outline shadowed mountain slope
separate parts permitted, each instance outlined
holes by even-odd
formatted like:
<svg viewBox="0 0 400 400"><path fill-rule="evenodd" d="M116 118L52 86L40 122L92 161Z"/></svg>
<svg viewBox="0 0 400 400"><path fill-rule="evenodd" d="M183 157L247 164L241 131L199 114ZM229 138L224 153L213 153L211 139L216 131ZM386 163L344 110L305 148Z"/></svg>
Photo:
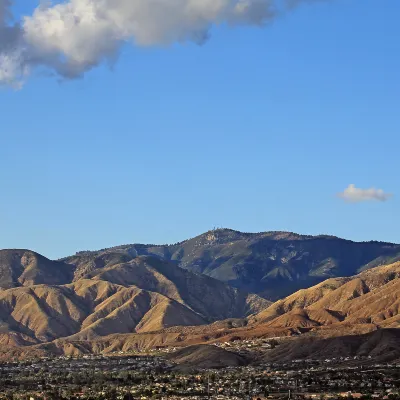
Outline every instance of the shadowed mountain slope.
<svg viewBox="0 0 400 400"><path fill-rule="evenodd" d="M121 246L94 252L81 252L63 260L76 266L76 279L96 269L129 261L140 255L149 255L173 262L185 269L207 275L249 292L260 294L266 298L275 300L288 295L300 289L314 285L331 277L350 276L366 269L400 260L400 246L390 243L370 242L360 243L329 236L308 236L285 232L243 233L227 229L218 229L174 245L144 245L138 244Z"/></svg>
<svg viewBox="0 0 400 400"><path fill-rule="evenodd" d="M382 329L362 335L332 337L326 339L309 337L295 340L286 341L266 355L265 360L277 362L283 362L298 359L337 359L341 357L371 357L373 362L388 362L400 360L400 348L399 344L400 338L400 329Z"/></svg>
<svg viewBox="0 0 400 400"><path fill-rule="evenodd" d="M21 286L28 286L38 284L46 284L53 285L70 283L73 279L75 267L64 262L52 261L32 251L26 250L0 250L0 288L6 289Z"/></svg>
<svg viewBox="0 0 400 400"><path fill-rule="evenodd" d="M236 367L248 364L248 361L240 355L220 348L215 346L203 345L195 345L193 346L189 346L177 351L167 358L178 364L180 368L215 368Z"/></svg>
<svg viewBox="0 0 400 400"><path fill-rule="evenodd" d="M102 280L123 285L133 285L160 293L189 307L199 314L207 316L213 320L244 317L267 307L270 303L256 295L244 293L221 282L204 275L196 274L178 267L170 263L148 256L142 256L134 259L129 262L98 269L84 276L93 280Z"/></svg>

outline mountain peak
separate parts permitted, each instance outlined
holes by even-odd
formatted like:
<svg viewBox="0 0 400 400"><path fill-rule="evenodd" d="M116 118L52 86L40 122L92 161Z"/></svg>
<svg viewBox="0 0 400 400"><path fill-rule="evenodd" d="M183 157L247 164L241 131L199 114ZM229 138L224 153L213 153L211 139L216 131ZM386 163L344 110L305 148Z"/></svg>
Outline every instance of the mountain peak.
<svg viewBox="0 0 400 400"><path fill-rule="evenodd" d="M362 270L393 262L400 258L400 245L377 242L356 242L324 234L313 236L284 231L274 231L254 233L248 233L226 228L216 228L190 239L171 245L136 244L119 246L94 252L82 252L63 260L73 264L87 264L88 271L106 264L115 264L128 261L139 256L150 256L172 262L185 269L210 276L251 293L256 293L270 300L274 300L288 295L299 289L311 286L331 277L354 275Z"/></svg>

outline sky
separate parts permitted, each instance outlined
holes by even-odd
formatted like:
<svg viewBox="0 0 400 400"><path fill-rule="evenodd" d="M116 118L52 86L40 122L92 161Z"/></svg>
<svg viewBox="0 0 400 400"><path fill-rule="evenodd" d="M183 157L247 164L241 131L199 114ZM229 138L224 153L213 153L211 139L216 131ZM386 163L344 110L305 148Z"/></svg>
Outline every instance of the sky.
<svg viewBox="0 0 400 400"><path fill-rule="evenodd" d="M400 2L396 0L323 0L306 2L261 26L223 23L210 29L208 40L198 44L189 40L167 43L143 43L148 37L136 33L134 45L124 40L112 57L95 65L83 66L75 77L61 72L49 55L23 79L23 84L5 84L0 89L0 226L0 248L29 248L51 258L66 256L81 250L98 249L126 243L173 243L195 236L215 227L224 227L249 232L284 230L307 234L330 234L358 241L379 240L400 243L400 190L398 153L400 146L400 24ZM17 20L32 13L38 2L15 0L13 11Z"/></svg>

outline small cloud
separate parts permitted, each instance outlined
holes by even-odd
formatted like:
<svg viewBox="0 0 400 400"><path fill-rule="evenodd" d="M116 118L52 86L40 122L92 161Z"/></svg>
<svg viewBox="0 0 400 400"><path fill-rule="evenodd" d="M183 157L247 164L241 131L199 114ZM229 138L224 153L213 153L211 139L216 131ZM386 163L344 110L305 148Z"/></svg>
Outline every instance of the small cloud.
<svg viewBox="0 0 400 400"><path fill-rule="evenodd" d="M343 192L338 194L338 196L348 202L354 202L352 203L371 201L375 201L384 202L391 198L392 194L385 192L381 189L372 188L366 189L357 188L354 184L350 184Z"/></svg>

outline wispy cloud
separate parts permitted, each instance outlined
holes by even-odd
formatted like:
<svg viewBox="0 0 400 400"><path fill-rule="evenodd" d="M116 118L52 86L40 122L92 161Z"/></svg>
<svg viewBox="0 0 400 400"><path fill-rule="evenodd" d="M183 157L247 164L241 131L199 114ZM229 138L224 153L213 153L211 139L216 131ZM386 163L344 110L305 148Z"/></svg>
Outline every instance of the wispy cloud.
<svg viewBox="0 0 400 400"><path fill-rule="evenodd" d="M358 203L359 202L375 201L384 202L388 200L392 197L392 194L388 193L381 189L372 188L366 189L357 188L354 184L350 184L344 191L338 194L338 196L348 202Z"/></svg>

